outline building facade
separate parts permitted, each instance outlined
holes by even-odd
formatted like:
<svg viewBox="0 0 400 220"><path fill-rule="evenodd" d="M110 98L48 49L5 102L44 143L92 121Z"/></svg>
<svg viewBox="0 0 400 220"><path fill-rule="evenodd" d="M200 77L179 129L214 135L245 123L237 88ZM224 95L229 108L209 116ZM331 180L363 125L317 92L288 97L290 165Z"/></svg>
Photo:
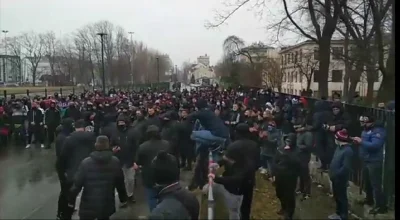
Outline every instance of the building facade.
<svg viewBox="0 0 400 220"><path fill-rule="evenodd" d="M281 70L283 75L282 78L282 92L290 94L299 95L303 89L307 90L307 81L310 81L310 88L313 92L314 96L319 97L318 86L319 60L318 45L312 41L306 41L296 45L287 47L281 49L280 53ZM345 63L343 58L344 50L344 40L332 40L331 47L331 57L328 82L328 92L330 96L335 93L342 94L344 86L344 77L346 73ZM362 74L356 90L360 96L366 96L367 92L367 87L366 74ZM380 86L381 78L377 70L376 81L374 84L374 93L376 93Z"/></svg>
<svg viewBox="0 0 400 220"><path fill-rule="evenodd" d="M197 62L202 64L206 66L207 67L211 66L210 65L210 58L206 53L204 56L200 56L197 58Z"/></svg>
<svg viewBox="0 0 400 220"><path fill-rule="evenodd" d="M199 64L193 64L190 69L189 72L188 77L188 81L191 83L200 84L211 85L218 82L217 81L216 76L212 67L207 66L202 63L197 63Z"/></svg>

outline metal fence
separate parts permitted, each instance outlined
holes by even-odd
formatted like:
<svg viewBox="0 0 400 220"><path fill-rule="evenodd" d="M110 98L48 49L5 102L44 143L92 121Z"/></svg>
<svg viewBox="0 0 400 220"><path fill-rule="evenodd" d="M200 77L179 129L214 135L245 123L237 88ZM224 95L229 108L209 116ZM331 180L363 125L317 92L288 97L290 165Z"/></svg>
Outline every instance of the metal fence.
<svg viewBox="0 0 400 220"><path fill-rule="evenodd" d="M3 94L3 96L6 100L9 96L13 95L18 96L26 96L39 95L47 97L52 94L57 93L61 95L66 94L70 94L70 93L74 94L79 90L81 89L73 87L71 88L62 88L64 87L56 88L45 88L41 89L37 88L27 89L14 89L19 87L12 87L12 89L1 89Z"/></svg>
<svg viewBox="0 0 400 220"><path fill-rule="evenodd" d="M343 104L344 111L348 113L351 119L351 123L348 130L350 136L360 136L363 128L360 126L359 119L363 114L368 113L374 116L376 120L384 124L387 134L386 142L384 148L383 175L383 183L384 191L388 199L389 205L393 207L395 200L395 129L395 112L386 110L366 107L348 104ZM360 187L360 193L362 193L364 182L362 171L362 162L359 153L359 146L353 146L354 153L352 174L350 179L355 185ZM317 99L308 97L307 99L308 103L308 107L311 112L314 112L314 103L317 101L322 101ZM299 98L299 96L281 93L281 95ZM325 102L331 102L330 100Z"/></svg>

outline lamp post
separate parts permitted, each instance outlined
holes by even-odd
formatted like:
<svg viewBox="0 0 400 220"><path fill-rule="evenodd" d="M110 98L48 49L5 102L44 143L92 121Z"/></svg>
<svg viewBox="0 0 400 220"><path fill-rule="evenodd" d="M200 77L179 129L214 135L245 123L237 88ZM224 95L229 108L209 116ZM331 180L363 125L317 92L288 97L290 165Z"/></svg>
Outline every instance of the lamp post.
<svg viewBox="0 0 400 220"><path fill-rule="evenodd" d="M178 69L176 64L175 66L175 77L170 81L175 81L176 78L177 80Z"/></svg>
<svg viewBox="0 0 400 220"><path fill-rule="evenodd" d="M3 82L6 83L6 71L7 55L7 33L10 31L6 30L2 30L2 33L4 33L4 40L5 46L4 44L5 54L5 58L3 58Z"/></svg>
<svg viewBox="0 0 400 220"><path fill-rule="evenodd" d="M102 64L102 82L103 86L102 84L103 93L105 94L106 91L105 86L105 72L104 55L104 41L103 39L105 35L108 35L105 33L97 33L97 35L99 35L101 39L101 48Z"/></svg>
<svg viewBox="0 0 400 220"><path fill-rule="evenodd" d="M159 61L159 57L156 58L157 64L157 75L158 73L157 78L157 82L160 83L160 76Z"/></svg>
<svg viewBox="0 0 400 220"><path fill-rule="evenodd" d="M133 37L134 32L128 32L129 35L130 33L131 48L130 47L131 55L131 82L133 85L133 61L134 59L133 60L134 51L133 53L134 48L133 44L133 40L132 35Z"/></svg>

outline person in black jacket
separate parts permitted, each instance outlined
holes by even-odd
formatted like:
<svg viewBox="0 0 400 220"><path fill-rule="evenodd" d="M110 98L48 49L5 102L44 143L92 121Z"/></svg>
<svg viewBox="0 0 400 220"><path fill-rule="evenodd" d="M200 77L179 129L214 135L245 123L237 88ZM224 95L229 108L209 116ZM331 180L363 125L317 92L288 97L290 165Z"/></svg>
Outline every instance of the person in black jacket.
<svg viewBox="0 0 400 220"><path fill-rule="evenodd" d="M61 190L59 196L58 202L57 217L60 220L63 216L62 212L66 212L65 208L66 208L68 203L68 199L67 197L70 187L67 183L65 174L61 171L59 163L60 162L59 158L61 153L62 148L66 139L74 130L73 124L73 120L70 118L65 118L67 119L63 119L62 123L63 124L56 128L58 128L56 132L58 132L55 142L55 147L57 160L56 161L56 170L59 178Z"/></svg>
<svg viewBox="0 0 400 220"><path fill-rule="evenodd" d="M125 179L125 184L127 193L130 201L135 202L134 194L135 171L133 167L134 163L134 159L137 146L128 126L130 118L122 114L118 116L116 125L117 127L116 131L111 136L111 142L112 150L114 154L119 160L121 164Z"/></svg>
<svg viewBox="0 0 400 220"><path fill-rule="evenodd" d="M175 111L171 110L172 111L168 111L160 117L162 121L161 136L162 140L167 140L169 143L174 156L175 156L179 159L178 137L179 139L178 132L178 124L177 120L179 117L177 113Z"/></svg>
<svg viewBox="0 0 400 220"><path fill-rule="evenodd" d="M292 219L295 210L296 196L296 190L297 180L299 176L300 172L300 161L298 157L298 153L296 149L296 134L290 133L284 140L284 145L278 149L277 153L274 159L273 165L272 174L275 180L276 194L281 203L281 209L278 214L284 214L284 219Z"/></svg>
<svg viewBox="0 0 400 220"><path fill-rule="evenodd" d="M56 108L56 104L55 101L52 100L50 104L50 108L45 111L44 116L44 127L47 131L47 148L51 148L51 144L53 143L55 137L55 133L56 127L60 124L61 120L61 118L60 111Z"/></svg>
<svg viewBox="0 0 400 220"><path fill-rule="evenodd" d="M78 120L75 124L75 131L68 137L67 137L61 150L60 155L58 159L59 168L59 172L65 176L65 185L69 190L72 186L74 176L77 171L80 164L82 160L89 156L92 151L94 150L94 146L96 137L94 133L85 131L86 124L84 120ZM63 219L71 219L72 215L72 211L67 211L63 213ZM72 210L67 207L64 209L61 210Z"/></svg>
<svg viewBox="0 0 400 220"><path fill-rule="evenodd" d="M234 142L228 146L222 160L217 163L219 164L210 164L210 168L215 168L219 166L224 166L225 170L221 176L215 176L214 172L208 175L209 178L213 178L214 182L213 187L213 192L223 195L225 202L225 206L227 207L229 214L229 219L241 219L240 215L243 198L244 191L248 190L248 181L253 179L254 171L254 165L251 163L249 163L249 157L244 156L244 147L243 142ZM203 191L207 192L209 184L207 184L203 187Z"/></svg>
<svg viewBox="0 0 400 220"><path fill-rule="evenodd" d="M29 125L28 126L28 145L25 147L30 149L32 141L35 144L39 143L41 144L41 148L44 148L44 144L43 125L44 114L41 109L39 109L37 104L36 103L32 103L32 107L30 111L28 112L27 116Z"/></svg>
<svg viewBox="0 0 400 220"><path fill-rule="evenodd" d="M81 114L79 110L75 104L74 102L70 102L68 107L65 111L63 118L71 118L75 121L79 120L81 118Z"/></svg>
<svg viewBox="0 0 400 220"><path fill-rule="evenodd" d="M241 219L245 220L250 219L251 208L253 196L253 191L255 184L255 175L260 165L260 149L257 143L251 139L250 127L245 123L241 123L236 126L235 135L236 141L231 144L231 147L236 148L236 144L242 151L241 155L246 157L247 161L246 163L252 167L252 172L249 172L249 178L245 180L243 186L242 185L243 199L242 204L240 209L241 211Z"/></svg>
<svg viewBox="0 0 400 220"><path fill-rule="evenodd" d="M164 151L160 151L154 159L151 165L154 175L155 188L158 193L158 204L152 211L148 219L187 219L198 220L200 205L195 195L191 193L180 185L179 178L180 180L180 171L178 166L178 162L174 156Z"/></svg>
<svg viewBox="0 0 400 220"><path fill-rule="evenodd" d="M193 125L194 124L187 120L186 119L188 115L188 109L182 109L181 114L181 120L179 124L178 131L179 137L178 139L179 143L178 145L180 149L181 162L180 167L185 169L186 170L192 170L192 164L194 160L194 142L190 137L192 131Z"/></svg>
<svg viewBox="0 0 400 220"><path fill-rule="evenodd" d="M69 207L74 207L75 200L80 191L83 189L79 211L79 215L80 219L90 220L99 219L107 219L116 212L115 203L115 188L117 191L121 204L126 204L127 196L124 185L124 176L119 161L110 150L109 143L109 139L105 136L98 136L95 145L95 151L91 153L89 157L86 158L80 163L79 168L76 173L73 185L70 191L69 202ZM126 205L120 205L123 207Z"/></svg>
<svg viewBox="0 0 400 220"><path fill-rule="evenodd" d="M150 125L146 131L146 136L149 139L139 146L136 156L136 163L134 164L134 168L137 169L141 166L141 171L142 181L145 189L149 207L150 211L156 207L157 203L157 197L156 199L157 194L156 190L153 188L154 184L154 180L151 167L151 162L160 151L166 151L172 154L170 147L169 142L161 139L159 127L155 125Z"/></svg>

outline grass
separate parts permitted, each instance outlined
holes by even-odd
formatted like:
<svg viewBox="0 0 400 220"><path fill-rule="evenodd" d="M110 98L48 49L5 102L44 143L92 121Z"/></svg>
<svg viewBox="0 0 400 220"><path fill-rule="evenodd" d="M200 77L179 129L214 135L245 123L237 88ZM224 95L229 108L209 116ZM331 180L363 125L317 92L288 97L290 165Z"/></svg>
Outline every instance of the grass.
<svg viewBox="0 0 400 220"><path fill-rule="evenodd" d="M20 94L24 93L24 95L29 88L30 93L31 92L44 92L46 88L48 92L55 92L60 90L61 87L64 90L71 90L75 87L73 86L58 86L60 87L55 86L57 87L6 87L0 88L0 93L3 93L3 91L7 91L8 94Z"/></svg>
<svg viewBox="0 0 400 220"><path fill-rule="evenodd" d="M280 208L280 204L275 194L275 189L272 184L272 183L264 179L263 175L257 173L256 178L256 185L254 189L251 215L251 219L281 219L283 218L276 213ZM216 196L215 201L215 208L214 219L228 219L228 213L225 207L223 200L220 196ZM203 196L201 203L201 208L200 219L207 219L207 206L208 208L207 200L207 196ZM216 173L222 173L221 169Z"/></svg>

